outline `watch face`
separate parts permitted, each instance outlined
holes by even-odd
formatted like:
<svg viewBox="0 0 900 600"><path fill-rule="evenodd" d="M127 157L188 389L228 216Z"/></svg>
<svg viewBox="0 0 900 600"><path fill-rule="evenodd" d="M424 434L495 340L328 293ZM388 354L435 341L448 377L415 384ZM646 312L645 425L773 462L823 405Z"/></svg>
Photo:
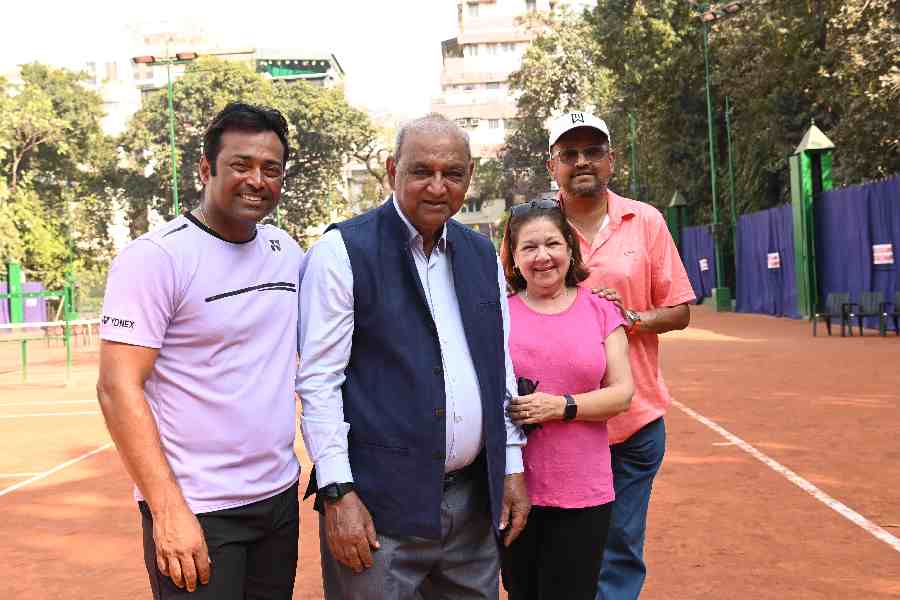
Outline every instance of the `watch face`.
<svg viewBox="0 0 900 600"><path fill-rule="evenodd" d="M564 409L564 420L570 420L575 418L577 414L577 405L574 400L571 396L566 396L567 403Z"/></svg>

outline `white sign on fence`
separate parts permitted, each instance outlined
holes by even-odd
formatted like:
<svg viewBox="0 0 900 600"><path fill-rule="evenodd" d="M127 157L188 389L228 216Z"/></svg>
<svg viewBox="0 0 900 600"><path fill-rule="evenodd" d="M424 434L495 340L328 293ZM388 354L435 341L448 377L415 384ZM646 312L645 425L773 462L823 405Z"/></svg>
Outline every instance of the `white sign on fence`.
<svg viewBox="0 0 900 600"><path fill-rule="evenodd" d="M34 308L38 306L38 298L26 298L25 301L25 307L30 308Z"/></svg>
<svg viewBox="0 0 900 600"><path fill-rule="evenodd" d="M702 259L699 259L699 263L700 271L703 272L709 271L709 263L708 259L704 258L700 258Z"/></svg>
<svg viewBox="0 0 900 600"><path fill-rule="evenodd" d="M877 244L873 245L873 261L874 265L893 265L894 261L893 248L891 243L887 243L885 244Z"/></svg>
<svg viewBox="0 0 900 600"><path fill-rule="evenodd" d="M767 268L772 270L781 268L780 252L767 253Z"/></svg>

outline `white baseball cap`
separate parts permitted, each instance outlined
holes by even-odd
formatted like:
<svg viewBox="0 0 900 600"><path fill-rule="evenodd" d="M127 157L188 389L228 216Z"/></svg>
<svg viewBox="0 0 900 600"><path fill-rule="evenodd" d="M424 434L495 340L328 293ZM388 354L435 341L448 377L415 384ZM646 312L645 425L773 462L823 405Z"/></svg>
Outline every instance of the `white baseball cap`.
<svg viewBox="0 0 900 600"><path fill-rule="evenodd" d="M611 143L611 139L608 127L603 120L587 112L570 112L562 115L556 118L551 122L548 149L552 149L552 147L562 135L573 129L581 127L586 127L595 129L603 133L606 137L608 142Z"/></svg>

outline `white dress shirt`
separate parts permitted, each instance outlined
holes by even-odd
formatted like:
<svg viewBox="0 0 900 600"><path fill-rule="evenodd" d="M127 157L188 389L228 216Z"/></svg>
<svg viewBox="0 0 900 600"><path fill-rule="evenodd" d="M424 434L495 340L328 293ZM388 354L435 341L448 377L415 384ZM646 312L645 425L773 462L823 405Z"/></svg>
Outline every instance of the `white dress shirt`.
<svg viewBox="0 0 900 600"><path fill-rule="evenodd" d="M301 428L308 453L316 466L318 488L332 483L354 481L349 461L347 437L351 425L344 421L342 387L350 357L354 324L353 271L340 231L330 230L310 249L299 295L300 311L298 344L301 358L296 378L296 390L302 401ZM393 200L394 207L409 231L412 254L437 331L444 371L446 402L446 452L445 471L455 471L473 462L483 446L483 416L478 380L464 331L454 284L451 260L447 253L446 228L429 256L424 253L423 239ZM503 320L507 392L511 396L517 395L516 381L508 349L509 319L505 277L498 258L498 282ZM507 436L506 474L519 473L524 470L521 449L525 442L523 431L513 424L504 410Z"/></svg>

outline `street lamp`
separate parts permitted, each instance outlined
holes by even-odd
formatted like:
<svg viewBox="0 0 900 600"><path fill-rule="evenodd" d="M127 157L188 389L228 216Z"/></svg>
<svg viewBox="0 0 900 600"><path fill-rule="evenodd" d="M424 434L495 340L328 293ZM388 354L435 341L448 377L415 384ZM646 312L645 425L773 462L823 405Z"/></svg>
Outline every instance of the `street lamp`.
<svg viewBox="0 0 900 600"><path fill-rule="evenodd" d="M132 58L133 64L140 64L166 66L167 80L167 103L168 107L172 170L172 179L173 215L177 216L180 212L180 207L178 191L177 157L175 127L175 117L173 101L173 84L171 76L171 65L176 64L183 64L197 59L199 55L195 52L178 52L174 57L168 56L164 57L142 56Z"/></svg>
<svg viewBox="0 0 900 600"><path fill-rule="evenodd" d="M725 287L720 244L720 225L718 209L714 130L710 73L709 44L709 33L713 22L735 15L743 8L741 1L735 1L721 6L714 6L709 2L694 3L693 8L697 12L703 26L703 43L705 70L705 81L707 105L710 170L710 180L712 197L713 217L713 237L715 252L716 275L715 306L717 310L725 310L730 309L730 291Z"/></svg>
<svg viewBox="0 0 900 600"><path fill-rule="evenodd" d="M196 52L177 52L174 57L168 55L168 49L165 57L147 56L138 56L131 59L133 64L143 64L153 66L166 66L167 76L167 99L169 119L172 173L173 212L176 217L180 211L177 178L177 158L175 128L175 115L173 103L173 83L171 75L171 66L197 60L201 55ZM257 52L254 48L213 52L204 52L203 56L218 56L251 55Z"/></svg>

